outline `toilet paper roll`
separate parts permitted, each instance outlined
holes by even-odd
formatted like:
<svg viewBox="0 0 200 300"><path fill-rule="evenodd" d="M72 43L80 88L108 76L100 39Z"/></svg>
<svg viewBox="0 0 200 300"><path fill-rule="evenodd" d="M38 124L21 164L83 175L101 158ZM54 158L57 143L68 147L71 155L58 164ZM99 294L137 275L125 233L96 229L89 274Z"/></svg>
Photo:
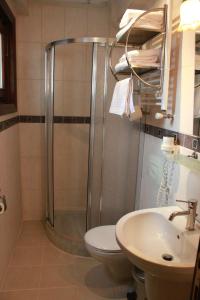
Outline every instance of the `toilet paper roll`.
<svg viewBox="0 0 200 300"><path fill-rule="evenodd" d="M5 204L2 202L0 202L0 215L4 213L6 208Z"/></svg>

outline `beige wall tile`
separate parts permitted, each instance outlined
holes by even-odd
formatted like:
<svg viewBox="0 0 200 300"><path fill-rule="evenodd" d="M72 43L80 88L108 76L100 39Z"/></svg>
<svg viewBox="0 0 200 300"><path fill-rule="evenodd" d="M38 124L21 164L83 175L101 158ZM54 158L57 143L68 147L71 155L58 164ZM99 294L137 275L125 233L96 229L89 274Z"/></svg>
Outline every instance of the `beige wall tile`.
<svg viewBox="0 0 200 300"><path fill-rule="evenodd" d="M90 36L105 37L109 37L109 11L107 6L103 6L103 7L93 5L89 5L88 8L88 35Z"/></svg>
<svg viewBox="0 0 200 300"><path fill-rule="evenodd" d="M64 38L65 32L65 26L64 22L65 18L65 11L62 6L46 5L47 6L43 6L42 19L42 20L43 42L51 42L51 41Z"/></svg>
<svg viewBox="0 0 200 300"><path fill-rule="evenodd" d="M44 191L40 189L23 189L22 192L23 212L23 220L43 220L45 217L45 202Z"/></svg>
<svg viewBox="0 0 200 300"><path fill-rule="evenodd" d="M89 83L87 84L91 84L92 72L92 66L93 54L92 56L93 52L92 47L91 45L87 45L86 56L86 70L85 77L84 79Z"/></svg>
<svg viewBox="0 0 200 300"><path fill-rule="evenodd" d="M42 159L39 157L22 157L21 160L21 176L22 186L22 190L30 189L34 189L41 190L42 186Z"/></svg>
<svg viewBox="0 0 200 300"><path fill-rule="evenodd" d="M65 8L65 36L68 37L78 37L87 36L87 6L85 5L70 5ZM81 20L81 22L75 22L75 20Z"/></svg>
<svg viewBox="0 0 200 300"><path fill-rule="evenodd" d="M22 114L32 114L37 115L44 113L44 50L46 43L55 39L60 39L67 35L80 36L87 35L89 29L89 34L101 35L102 30L107 30L107 8L102 6L94 6L67 4L66 6L46 5L40 6L31 1L29 13L29 16L20 17L17 24L18 52L19 103L19 112ZM89 115L90 97L89 85L91 72L91 48L79 45L63 47L56 47L55 74L55 115ZM43 208L38 209L42 204L42 178L43 166L40 167L41 160L41 156L40 152L44 145L43 132L40 136L40 125L32 124L20 124L21 132L20 138L21 152L21 159L22 187L24 207L24 217L27 219L37 219L43 215ZM65 185L71 171L77 186L86 185L85 180L87 176L88 143L89 137L87 130L83 129L84 124L73 129L56 131L56 124L55 129L55 156L60 158L58 159L60 164L65 163L62 167L61 173L68 173L63 185ZM80 188L70 192L74 200L73 207L82 204L84 196L78 202L78 195L82 195L83 192ZM74 24L74 19L81 19L81 26L76 21ZM69 82L61 81L65 79ZM80 175L78 169L81 168ZM37 196L37 201L33 198ZM84 180L80 179L83 175ZM56 168L59 174L59 168ZM69 187L71 182L69 178ZM100 17L96 16L100 13Z"/></svg>
<svg viewBox="0 0 200 300"><path fill-rule="evenodd" d="M64 90L63 92L64 86L64 82L62 81L55 81L55 85L54 100L54 115L60 116L64 115L63 102L63 98Z"/></svg>
<svg viewBox="0 0 200 300"><path fill-rule="evenodd" d="M41 81L41 93L40 91L41 95L41 114L44 115L45 115L45 106L46 108L45 104L46 106L45 97L45 81L43 78Z"/></svg>
<svg viewBox="0 0 200 300"><path fill-rule="evenodd" d="M20 125L19 123L20 131L20 153L21 157L41 157L43 148L42 150L43 143L42 139L44 138L43 133L43 129L41 125L42 124L34 123L36 124L30 123L21 123Z"/></svg>
<svg viewBox="0 0 200 300"><path fill-rule="evenodd" d="M0 185L2 192L6 195L7 203L7 209L5 213L1 215L0 222L0 238L1 242L0 253L0 282L2 278L7 265L9 260L9 258L21 226L22 218L21 194L20 189L21 184L20 179L20 172L19 149L19 138L18 125L16 125L0 133L0 164L1 168L0 181Z"/></svg>
<svg viewBox="0 0 200 300"><path fill-rule="evenodd" d="M90 114L90 84L86 82L80 81L65 81L64 84L64 92L63 107L64 115L77 116L89 116Z"/></svg>
<svg viewBox="0 0 200 300"><path fill-rule="evenodd" d="M78 80L82 81L86 80L85 75L86 77L86 56L87 52L86 51L87 49L85 45L81 45L78 44L74 45L69 45L69 46L65 48L65 52L64 69L64 80Z"/></svg>
<svg viewBox="0 0 200 300"><path fill-rule="evenodd" d="M69 156L67 157L56 157L54 160L54 173L55 179L54 181L55 189L74 188L86 187L87 181L87 167L88 161L83 158L79 158L74 156Z"/></svg>
<svg viewBox="0 0 200 300"><path fill-rule="evenodd" d="M42 77L42 50L41 43L31 43L27 42L25 43L20 42L18 43L17 44L17 75L18 79L41 79Z"/></svg>
<svg viewBox="0 0 200 300"><path fill-rule="evenodd" d="M89 136L89 125L87 124L55 124L54 127L54 153L55 157L60 156L70 155L74 155L79 156L81 152L81 156L87 157L88 155L88 150L89 144L88 146Z"/></svg>
<svg viewBox="0 0 200 300"><path fill-rule="evenodd" d="M43 87L43 92L45 92L45 57L46 43L42 42L44 43L41 43L41 77L43 84L42 89Z"/></svg>
<svg viewBox="0 0 200 300"><path fill-rule="evenodd" d="M60 156L65 156L66 152L66 148L65 143L67 133L66 126L62 124L54 124L54 153L55 157Z"/></svg>
<svg viewBox="0 0 200 300"><path fill-rule="evenodd" d="M27 15L18 15L17 18L17 40L21 42L41 42L42 40L42 7L39 5L32 2L31 2L29 6L29 14Z"/></svg>
<svg viewBox="0 0 200 300"><path fill-rule="evenodd" d="M60 210L86 210L87 202L87 186L84 187L86 188L79 189L81 188L77 188L71 189L72 188L61 190L55 189L55 195L54 199L55 203L54 202L55 208L55 209Z"/></svg>
<svg viewBox="0 0 200 300"><path fill-rule="evenodd" d="M44 98L41 98L41 80L25 80L19 79L18 82L18 108L19 114L24 115L39 115L43 114L43 109L44 105L43 105L42 101L44 101Z"/></svg>
<svg viewBox="0 0 200 300"><path fill-rule="evenodd" d="M66 124L62 126L66 127L65 128L66 133L67 133L65 137L65 144L66 150L64 150L69 152L67 153L78 155L82 152L83 156L87 155L88 154L88 150L89 144L88 145L89 135L89 124Z"/></svg>
<svg viewBox="0 0 200 300"><path fill-rule="evenodd" d="M56 136L54 146L55 151L54 154L55 189L64 189L69 188L74 189L85 188L87 184L88 160L88 156L89 126L82 124L81 125L73 124L61 125L55 125L55 134ZM63 125L61 139L59 136L59 128ZM58 141L58 147L56 144Z"/></svg>
<svg viewBox="0 0 200 300"><path fill-rule="evenodd" d="M69 46L57 46L55 50L55 80L63 80L64 78L64 66L65 56L66 48Z"/></svg>

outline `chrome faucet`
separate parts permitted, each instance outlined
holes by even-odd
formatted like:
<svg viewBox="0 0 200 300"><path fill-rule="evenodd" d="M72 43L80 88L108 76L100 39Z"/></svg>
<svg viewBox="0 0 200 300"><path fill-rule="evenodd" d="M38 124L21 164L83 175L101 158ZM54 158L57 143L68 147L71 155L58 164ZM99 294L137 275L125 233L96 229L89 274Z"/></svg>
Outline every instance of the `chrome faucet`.
<svg viewBox="0 0 200 300"><path fill-rule="evenodd" d="M188 205L188 210L186 211L179 211L171 213L170 217L169 215L169 220L172 221L173 221L174 218L178 216L182 216L186 215L188 216L187 218L186 229L190 231L193 231L195 227L195 219L197 215L196 210L197 212L197 200L194 200L192 199L188 201L179 200L175 200L178 202L187 203Z"/></svg>

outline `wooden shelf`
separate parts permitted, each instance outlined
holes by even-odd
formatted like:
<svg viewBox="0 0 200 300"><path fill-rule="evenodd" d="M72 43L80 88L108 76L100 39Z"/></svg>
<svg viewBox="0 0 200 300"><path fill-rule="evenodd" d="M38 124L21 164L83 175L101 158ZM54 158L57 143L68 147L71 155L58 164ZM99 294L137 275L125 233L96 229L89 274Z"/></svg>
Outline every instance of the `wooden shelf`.
<svg viewBox="0 0 200 300"><path fill-rule="evenodd" d="M133 66L134 68L134 69L138 75L142 75L147 73L150 72L157 70L159 69L155 67L148 67L144 66L146 67ZM120 71L114 73L117 75L131 75L131 71L129 67L127 65L127 67Z"/></svg>
<svg viewBox="0 0 200 300"><path fill-rule="evenodd" d="M163 33L161 30L150 29L144 28L139 28L135 27L129 37L129 45L134 46L132 47L140 46L144 44L148 41L155 37L155 36L159 35ZM129 29L119 38L117 38L117 42L124 44L126 43L126 40Z"/></svg>

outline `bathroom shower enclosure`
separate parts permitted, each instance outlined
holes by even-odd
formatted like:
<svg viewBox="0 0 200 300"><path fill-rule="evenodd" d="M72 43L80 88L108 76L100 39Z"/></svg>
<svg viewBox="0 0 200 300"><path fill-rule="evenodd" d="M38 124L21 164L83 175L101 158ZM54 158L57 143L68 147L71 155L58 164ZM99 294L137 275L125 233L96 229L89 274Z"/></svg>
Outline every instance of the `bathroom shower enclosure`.
<svg viewBox="0 0 200 300"><path fill-rule="evenodd" d="M45 101L46 105L45 122L45 155L46 207L46 228L48 236L56 245L64 250L81 255L86 255L83 238L86 231L91 228L101 225L114 224L123 215L133 210L136 199L136 190L140 135L140 122L130 122L114 115L108 114L115 82L109 68L109 54L112 40L102 38L88 38L69 38L52 42L47 45L45 52ZM123 52L123 48L119 47L116 52L117 59Z"/></svg>

